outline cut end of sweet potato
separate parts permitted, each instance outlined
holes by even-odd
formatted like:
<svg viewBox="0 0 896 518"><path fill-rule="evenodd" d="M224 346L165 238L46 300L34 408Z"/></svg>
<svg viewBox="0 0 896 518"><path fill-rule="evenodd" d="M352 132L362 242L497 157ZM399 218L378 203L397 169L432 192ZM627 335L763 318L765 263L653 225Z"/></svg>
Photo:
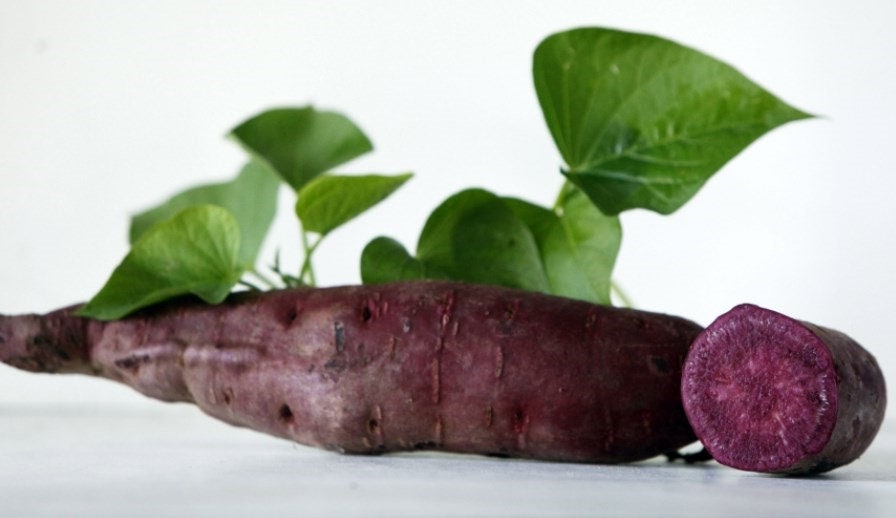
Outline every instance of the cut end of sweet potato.
<svg viewBox="0 0 896 518"><path fill-rule="evenodd" d="M870 443L879 428L885 402L883 378L873 357L845 335L796 320L771 310L745 304L736 307L716 320L694 342L683 367L682 395L685 411L696 434L710 454L721 464L743 470L774 473L808 473L826 471L854 460Z"/></svg>

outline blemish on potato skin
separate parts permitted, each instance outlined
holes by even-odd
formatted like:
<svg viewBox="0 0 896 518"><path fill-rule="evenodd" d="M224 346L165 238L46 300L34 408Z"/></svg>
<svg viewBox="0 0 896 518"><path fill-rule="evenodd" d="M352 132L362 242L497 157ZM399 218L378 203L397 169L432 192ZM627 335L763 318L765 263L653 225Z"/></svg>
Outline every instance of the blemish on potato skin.
<svg viewBox="0 0 896 518"><path fill-rule="evenodd" d="M662 375L669 374L673 370L671 365L669 363L664 357L660 356L650 356L648 359L648 367L651 372L655 374Z"/></svg>
<svg viewBox="0 0 896 518"><path fill-rule="evenodd" d="M366 423L366 429L368 434L379 437L379 443L382 444L383 426L383 414L381 406L377 404L374 406Z"/></svg>
<svg viewBox="0 0 896 518"><path fill-rule="evenodd" d="M339 373L343 372L348 366L348 365L344 357L340 356L336 356L324 363L323 368Z"/></svg>
<svg viewBox="0 0 896 518"><path fill-rule="evenodd" d="M519 434L525 432L527 426L529 422L529 417L525 410L521 408L517 408L513 413L512 417L513 427L514 431Z"/></svg>
<svg viewBox="0 0 896 518"><path fill-rule="evenodd" d="M597 312L593 310L590 310L587 315L584 326L586 331L591 331L596 326L598 318Z"/></svg>
<svg viewBox="0 0 896 518"><path fill-rule="evenodd" d="M135 373L139 370L141 366L151 361L150 355L146 354L134 354L114 360L114 365L120 369Z"/></svg>
<svg viewBox="0 0 896 518"><path fill-rule="evenodd" d="M516 448L523 452L527 448L528 436L528 432L530 427L531 415L524 407L516 407L513 411L510 417L513 432L516 436Z"/></svg>
<svg viewBox="0 0 896 518"><path fill-rule="evenodd" d="M441 415L437 415L435 419L434 426L434 433L435 439L434 443L437 445L443 444L443 440L444 430L443 420Z"/></svg>
<svg viewBox="0 0 896 518"><path fill-rule="evenodd" d="M431 365L432 392L431 397L433 404L439 404L441 399L440 363L439 358L437 357L433 361Z"/></svg>
<svg viewBox="0 0 896 518"><path fill-rule="evenodd" d="M287 313L285 320L286 327L290 327L294 324L298 317L298 310L295 308L291 308Z"/></svg>
<svg viewBox="0 0 896 518"><path fill-rule="evenodd" d="M344 324L337 320L334 324L334 342L337 354L340 354L344 352L345 343L346 341Z"/></svg>
<svg viewBox="0 0 896 518"><path fill-rule="evenodd" d="M396 355L397 345L398 340L393 334L389 339L389 359L394 360Z"/></svg>
<svg viewBox="0 0 896 518"><path fill-rule="evenodd" d="M288 404L284 403L279 408L277 414L278 419L282 422L287 423L291 423L294 419L294 414L291 408Z"/></svg>
<svg viewBox="0 0 896 518"><path fill-rule="evenodd" d="M456 293L452 291L446 294L442 310L441 321L440 319L441 328L444 332L445 329L451 321L453 314L456 298Z"/></svg>

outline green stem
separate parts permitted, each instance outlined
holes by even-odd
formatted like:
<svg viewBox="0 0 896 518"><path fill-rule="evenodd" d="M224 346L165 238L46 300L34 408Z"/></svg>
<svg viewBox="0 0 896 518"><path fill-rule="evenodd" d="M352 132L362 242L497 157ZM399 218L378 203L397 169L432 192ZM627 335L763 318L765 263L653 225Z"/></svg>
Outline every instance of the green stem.
<svg viewBox="0 0 896 518"><path fill-rule="evenodd" d="M277 289L281 286L277 281L267 276L255 268L249 269L246 273L253 276L269 289Z"/></svg>
<svg viewBox="0 0 896 518"><path fill-rule="evenodd" d="M314 243L310 243L308 233L302 230L301 233L303 252L304 257L299 274L299 278L308 286L316 286L316 279L311 260L311 258L316 248L322 239L318 238Z"/></svg>
<svg viewBox="0 0 896 518"><path fill-rule="evenodd" d="M633 301L627 294L619 285L616 281L611 280L611 292L617 296L623 305L625 307L630 308L634 307Z"/></svg>
<svg viewBox="0 0 896 518"><path fill-rule="evenodd" d="M238 284L247 288L251 291L262 292L260 291L265 291L260 287L244 279L239 279Z"/></svg>
<svg viewBox="0 0 896 518"><path fill-rule="evenodd" d="M559 190L554 202L553 209L556 213L563 204L568 195L568 190L574 188L568 180L564 181Z"/></svg>

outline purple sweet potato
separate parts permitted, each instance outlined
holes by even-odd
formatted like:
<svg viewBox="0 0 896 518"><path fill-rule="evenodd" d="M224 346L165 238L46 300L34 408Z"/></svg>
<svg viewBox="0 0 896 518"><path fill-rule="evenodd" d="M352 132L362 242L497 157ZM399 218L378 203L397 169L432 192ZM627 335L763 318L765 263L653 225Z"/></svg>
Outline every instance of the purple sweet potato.
<svg viewBox="0 0 896 518"><path fill-rule="evenodd" d="M743 470L787 474L803 474L824 472L856 460L867 449L881 426L886 404L886 395L883 375L874 357L849 337L837 331L796 320L776 312L751 305L740 305L720 317L703 331L693 344L683 368L682 395L684 407L696 434L710 454L720 463Z"/></svg>
<svg viewBox="0 0 896 518"><path fill-rule="evenodd" d="M193 402L213 417L305 444L355 454L425 449L567 461L614 463L640 460L675 450L696 440L680 401L681 367L689 347L702 327L677 317L632 310L605 307L557 297L493 287L437 282L413 282L376 286L360 286L238 294L217 307L185 300L158 306L118 321L104 322L75 317L70 308L47 314L0 318L0 360L31 371L87 373L119 381L160 400Z"/></svg>

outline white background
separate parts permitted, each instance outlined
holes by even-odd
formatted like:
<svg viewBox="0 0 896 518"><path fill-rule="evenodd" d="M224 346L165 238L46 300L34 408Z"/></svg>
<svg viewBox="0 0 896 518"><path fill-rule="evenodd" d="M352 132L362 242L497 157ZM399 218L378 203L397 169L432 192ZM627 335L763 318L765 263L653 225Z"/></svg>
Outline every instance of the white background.
<svg viewBox="0 0 896 518"><path fill-rule="evenodd" d="M733 160L683 209L667 218L640 211L623 215L624 236L616 278L641 308L676 313L706 324L738 302L752 302L845 331L877 355L889 380L896 380L896 359L891 332L896 299L893 154L896 80L896 1L689 0L264 2L0 1L0 313L43 312L89 298L125 254L128 216L198 182L227 180L243 165L243 153L223 137L233 125L267 107L311 103L348 114L373 138L377 151L341 169L347 173L415 171L415 178L383 205L330 237L319 250L317 272L323 285L358 282L358 258L363 245L378 234L392 235L412 249L427 214L449 194L475 185L549 205L561 183L559 157L543 123L531 82L531 50L549 33L592 24L659 34L720 57L795 106L824 117L777 128ZM679 469L659 461L623 466L572 465L471 457L411 456L351 457L305 448L214 422L187 405L164 406L108 381L73 376L31 375L0 365L0 512L6 516L273 516L570 515L645 516L888 516L896 505L896 433L891 419L865 457L825 478L784 479L734 471L715 464ZM284 192L281 216L263 254L269 259L277 248L297 263L296 227L289 217L290 196Z"/></svg>
<svg viewBox="0 0 896 518"><path fill-rule="evenodd" d="M896 379L896 352L891 345L896 283L892 265L896 250L893 162L896 78L894 74L896 3L888 1L591 1L453 2L203 2L1 1L0 11L0 313L43 312L90 297L125 253L128 216L196 182L228 180L242 165L243 153L223 136L233 125L267 107L311 103L348 114L372 137L377 151L340 169L346 172L415 172L415 178L385 204L336 233L320 248L316 265L321 285L359 282L358 257L365 242L382 233L396 237L412 250L427 214L448 195L472 185L550 205L560 184L559 158L542 119L531 82L531 52L549 33L577 26L598 25L659 34L720 57L795 106L824 117L785 126L766 135L733 160L683 209L667 218L638 210L623 215L624 239L615 277L641 308L684 315L705 325L737 303L750 301L847 332L877 355L889 379ZM102 381L29 375L0 366L0 403L39 401L143 401L127 389ZM281 215L263 255L268 261L279 247L288 261L297 261L296 227L289 218L290 198L284 193Z"/></svg>

